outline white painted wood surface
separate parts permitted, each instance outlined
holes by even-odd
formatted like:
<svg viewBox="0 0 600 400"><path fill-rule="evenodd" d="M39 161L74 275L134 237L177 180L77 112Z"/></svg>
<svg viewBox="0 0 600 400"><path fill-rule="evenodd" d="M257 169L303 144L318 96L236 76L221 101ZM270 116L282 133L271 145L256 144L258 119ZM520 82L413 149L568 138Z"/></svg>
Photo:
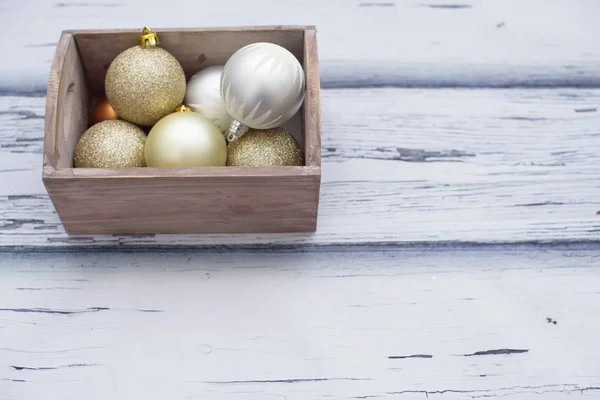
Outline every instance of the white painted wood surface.
<svg viewBox="0 0 600 400"><path fill-rule="evenodd" d="M600 355L597 337L600 274L600 45L600 2L593 0L469 0L201 1L174 3L145 0L45 1L0 0L0 197L0 400L143 399L222 399L253 400L483 398L505 397L509 399L600 397ZM285 24L317 24L323 89L323 179L318 231L315 235L66 236L41 183L41 157L45 86L54 44L63 28L137 28L145 24L156 27ZM529 89L459 89L455 87L516 87ZM223 250L202 253L187 246Z"/></svg>
<svg viewBox="0 0 600 400"><path fill-rule="evenodd" d="M597 270L600 246L546 247L458 247L453 250L417 247L400 251L277 253L128 253L0 255L0 398L6 400L57 399L289 399L463 399L504 397L511 399L592 397L600 397L600 355L598 347L597 317L600 312L600 276Z"/></svg>
<svg viewBox="0 0 600 400"><path fill-rule="evenodd" d="M66 236L41 182L41 152L44 97L0 97L0 247L112 246L116 245L153 246L287 244L324 245L445 241L491 242L597 240L600 234L600 131L600 89L519 89L497 90L443 89L356 89L352 90L324 90L322 98L323 136L323 177L317 234L284 235L128 236Z"/></svg>
<svg viewBox="0 0 600 400"><path fill-rule="evenodd" d="M600 86L600 25L597 20L600 10L600 2L593 0L332 0L226 0L222 1L198 0L183 3L154 0L107 0L87 1L5 0L0 2L0 53L5 61L0 64L0 91L44 92L54 47L61 30L81 28L140 28L145 25L160 27L303 24L316 25L318 29L322 79L324 87L387 86Z"/></svg>

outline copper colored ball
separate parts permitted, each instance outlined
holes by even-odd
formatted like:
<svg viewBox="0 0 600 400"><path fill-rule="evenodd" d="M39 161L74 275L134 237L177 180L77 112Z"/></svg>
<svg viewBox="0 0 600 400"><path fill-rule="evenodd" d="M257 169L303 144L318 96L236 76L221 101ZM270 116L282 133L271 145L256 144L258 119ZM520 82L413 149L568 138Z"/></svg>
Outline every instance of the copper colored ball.
<svg viewBox="0 0 600 400"><path fill-rule="evenodd" d="M109 120L113 120L119 118L116 112L110 104L105 96L101 96L97 98L91 112L89 124L90 126L102 121Z"/></svg>

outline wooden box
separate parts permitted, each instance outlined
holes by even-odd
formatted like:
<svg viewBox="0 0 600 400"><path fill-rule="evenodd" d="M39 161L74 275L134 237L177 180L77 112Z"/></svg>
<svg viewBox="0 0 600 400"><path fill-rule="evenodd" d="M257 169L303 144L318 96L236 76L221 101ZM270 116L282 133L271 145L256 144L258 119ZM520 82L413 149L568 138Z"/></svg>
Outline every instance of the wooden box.
<svg viewBox="0 0 600 400"><path fill-rule="evenodd" d="M73 153L79 138L87 128L89 110L92 99L103 92L106 71L112 60L122 51L139 43L140 30L98 30L64 31L59 41L52 65L47 94L43 165L43 181L62 222L69 233L86 234L218 233L271 232L307 232L316 230L321 171L320 138L319 70L315 27L302 26L276 26L270 27L168 29L157 29L162 47L169 51L179 60L188 78L202 68L222 64L239 48L254 42L272 42L288 48L300 61L306 72L306 99L300 111L286 126L299 140L304 149L305 165L300 167L225 167L181 168L73 169Z"/></svg>

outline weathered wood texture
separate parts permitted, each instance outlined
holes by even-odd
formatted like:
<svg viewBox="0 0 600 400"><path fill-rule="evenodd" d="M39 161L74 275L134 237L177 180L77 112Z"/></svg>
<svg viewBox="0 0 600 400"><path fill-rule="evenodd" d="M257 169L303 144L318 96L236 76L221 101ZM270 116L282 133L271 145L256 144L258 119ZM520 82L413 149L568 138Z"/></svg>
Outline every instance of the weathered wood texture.
<svg viewBox="0 0 600 400"><path fill-rule="evenodd" d="M186 26L190 27L288 24L297 25L316 25L319 30L322 80L324 87L342 87L384 85L419 86L600 86L600 47L597 42L600 32L597 16L600 12L600 3L595 0L496 0L455 2L442 0L330 0L277 1L263 0L194 1L186 3L185 11L169 2L155 0L91 1L41 1L3 0L0 4L0 32L6 40L0 41L0 52L8 62L0 63L0 90L21 92L45 90L52 54L61 31L65 29L131 28L138 29L147 24L155 28Z"/></svg>
<svg viewBox="0 0 600 400"><path fill-rule="evenodd" d="M77 170L72 170L70 175L59 177L55 174L45 180L52 201L59 214L67 232L74 234L127 234L166 233L182 234L189 233L300 232L314 232L316 228L320 175L320 168L296 167L287 170L287 175L275 176L270 173L270 168L263 168L267 173L252 175L247 173L238 175L212 174L173 176L162 175L163 171L154 169L150 172L136 171L147 175L125 174L121 171L113 177L98 174L85 176L77 175Z"/></svg>
<svg viewBox="0 0 600 400"><path fill-rule="evenodd" d="M0 255L0 397L7 400L56 399L234 399L251 400L277 399L300 400L325 399L464 399L506 397L510 399L596 397L600 394L600 354L597 350L597 316L600 312L600 276L597 272L599 247L530 248L509 246L498 248L460 248L450 251L426 247L393 252L225 253L128 253Z"/></svg>
<svg viewBox="0 0 600 400"><path fill-rule="evenodd" d="M52 67L47 95L46 113L48 117L44 126L46 144L44 146L46 150L43 157L45 167L60 168L72 168L76 145L88 125L88 119L90 94L79 52L72 35L66 33L61 40L61 45L57 47L57 51Z"/></svg>
<svg viewBox="0 0 600 400"><path fill-rule="evenodd" d="M304 42L304 52L303 56L306 79L306 85L305 101L300 111L303 115L302 122L302 132L310 132L310 134L306 134L304 138L305 156L305 165L309 167L321 167L321 114L320 91L320 79L317 36L315 29L309 29L305 31Z"/></svg>
<svg viewBox="0 0 600 400"><path fill-rule="evenodd" d="M600 233L600 115L600 90L549 89L529 90L374 89L370 90L323 90L323 172L318 229L315 235L293 234L288 235L126 236L66 236L40 181L44 97L0 97L0 246L51 246L263 244L329 244L428 241L466 241L487 242L565 240L598 240Z"/></svg>
<svg viewBox="0 0 600 400"><path fill-rule="evenodd" d="M378 89L374 90L325 90L323 100L324 166L318 234L314 235L241 236L111 237L66 237L40 181L43 98L0 97L0 148L1 154L0 191L0 243L4 246L24 245L105 244L142 243L146 244L305 243L395 242L441 240L481 241L570 240L598 239L600 224L600 184L598 180L600 149L600 112L600 90L419 90Z"/></svg>

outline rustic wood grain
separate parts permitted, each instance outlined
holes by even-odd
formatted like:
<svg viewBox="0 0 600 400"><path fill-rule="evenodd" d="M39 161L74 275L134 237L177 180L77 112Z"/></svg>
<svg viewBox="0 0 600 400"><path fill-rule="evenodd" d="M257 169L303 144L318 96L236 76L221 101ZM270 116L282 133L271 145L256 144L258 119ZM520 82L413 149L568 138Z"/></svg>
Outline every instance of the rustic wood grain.
<svg viewBox="0 0 600 400"><path fill-rule="evenodd" d="M79 176L75 175L58 177L53 174L44 179L51 199L68 233L75 234L220 233L269 232L313 232L316 228L320 170L316 168L309 173L288 169L289 174L274 176L268 172L261 175L243 174L239 175L161 176L158 170L154 176L134 176L120 171L113 177L103 175Z"/></svg>
<svg viewBox="0 0 600 400"><path fill-rule="evenodd" d="M596 0L551 1L543 0L509 0L465 1L457 3L460 7L444 7L457 2L438 0L369 1L351 0L322 1L318 0L251 1L234 0L206 3L187 3L183 12L171 3L157 0L83 1L63 2L6 0L0 6L1 29L10 40L0 41L0 52L10 61L0 64L0 90L23 93L44 91L54 47L63 29L141 29L145 24L155 28L240 26L251 25L316 25L319 32L322 83L324 87L389 86L481 86L485 87L542 86L600 86L600 51L596 39L600 34L600 25L597 21L600 5Z"/></svg>
<svg viewBox="0 0 600 400"><path fill-rule="evenodd" d="M300 253L272 252L230 252L18 254L0 255L0 392L6 399L76 398L95 400L135 398L220 399L398 399L549 398L553 399L594 398L600 394L600 356L597 350L597 316L600 311L598 256L600 249L595 245L544 247L457 247L452 250L427 246L398 251L337 252L333 250Z"/></svg>
<svg viewBox="0 0 600 400"><path fill-rule="evenodd" d="M49 77L46 95L46 108L45 115L44 132L51 132L51 134L45 137L44 146L43 166L50 166L55 165L56 143L56 135L52 134L58 129L57 120L58 114L56 111L58 107L61 94L60 87L60 80L67 55L69 54L68 49L73 41L71 34L62 34L54 55ZM73 64L72 61L68 69L72 69Z"/></svg>
<svg viewBox="0 0 600 400"><path fill-rule="evenodd" d="M430 242L444 241L495 242L597 240L600 230L600 185L598 179L600 160L600 112L575 110L600 109L600 90L563 89L526 90L412 89L326 90L322 93L323 170L317 234L258 235L146 236L66 236L39 178L41 165L44 97L0 97L0 244L5 248L37 247L44 248L127 246L264 245L288 245L317 246L335 244Z"/></svg>
<svg viewBox="0 0 600 400"><path fill-rule="evenodd" d="M310 132L305 138L305 165L312 167L321 167L321 118L320 85L319 64L316 33L314 29L305 31L304 42L304 52L303 57L305 61L306 89L305 105L303 105L304 116L303 123L304 121L303 131Z"/></svg>
<svg viewBox="0 0 600 400"><path fill-rule="evenodd" d="M57 49L60 52L64 51L64 55L57 53L55 67L61 70L51 70L51 77L57 77L58 81L50 81L49 85L58 85L57 89L50 86L50 101L46 108L46 112L50 117L44 129L44 137L50 145L46 146L49 152L45 154L44 167L51 168L73 168L73 158L77 142L88 126L88 119L90 95L79 52L72 35L65 34L66 47ZM53 150L47 147L54 146Z"/></svg>

